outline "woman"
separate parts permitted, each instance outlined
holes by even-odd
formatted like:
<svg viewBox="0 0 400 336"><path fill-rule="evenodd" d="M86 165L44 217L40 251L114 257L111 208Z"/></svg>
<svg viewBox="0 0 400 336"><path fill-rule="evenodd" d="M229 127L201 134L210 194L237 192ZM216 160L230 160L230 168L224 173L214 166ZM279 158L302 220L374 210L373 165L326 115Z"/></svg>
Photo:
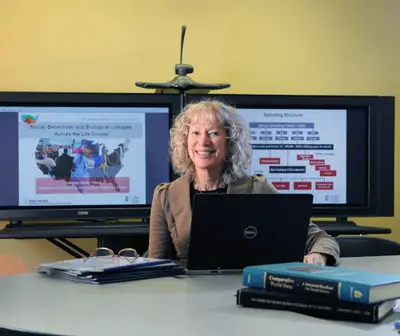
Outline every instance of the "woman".
<svg viewBox="0 0 400 336"><path fill-rule="evenodd" d="M261 175L248 176L248 172L251 161L252 150L248 126L242 118L236 113L235 109L218 101L210 100L188 105L176 119L170 133L170 149L172 161L175 171L182 176L171 183L161 183L155 190L151 209L149 247L149 258L167 258L175 255L179 259L187 259L190 234L191 204L194 194L199 193L277 193L276 189ZM333 238L314 224L310 223L304 262L332 265L337 265L339 261L339 246Z"/></svg>

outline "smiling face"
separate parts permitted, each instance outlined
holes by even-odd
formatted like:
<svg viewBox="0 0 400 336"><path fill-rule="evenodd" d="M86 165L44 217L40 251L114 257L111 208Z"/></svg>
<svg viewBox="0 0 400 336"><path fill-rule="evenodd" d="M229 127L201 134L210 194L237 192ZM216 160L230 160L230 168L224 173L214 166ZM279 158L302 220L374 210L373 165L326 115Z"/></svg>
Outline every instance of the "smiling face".
<svg viewBox="0 0 400 336"><path fill-rule="evenodd" d="M189 155L195 166L196 170L200 169L209 170L222 170L227 153L227 133L226 131L219 121L216 113L212 110L201 110L195 112L191 118L191 119L188 131L188 137L187 139Z"/></svg>

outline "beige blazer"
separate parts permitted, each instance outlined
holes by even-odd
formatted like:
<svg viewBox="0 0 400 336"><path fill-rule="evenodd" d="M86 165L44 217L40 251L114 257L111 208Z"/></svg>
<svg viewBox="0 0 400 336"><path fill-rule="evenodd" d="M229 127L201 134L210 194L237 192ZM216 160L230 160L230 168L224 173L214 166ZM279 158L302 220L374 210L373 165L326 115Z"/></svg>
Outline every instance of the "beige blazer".
<svg viewBox="0 0 400 336"><path fill-rule="evenodd" d="M168 258L176 255L177 259L187 259L189 247L191 220L190 189L190 178L185 175L172 182L159 184L154 192L151 210L150 223L149 248L149 257L154 258ZM339 246L335 239L319 228L316 224L310 223L305 254L313 252L320 253L328 255L328 264L335 265L339 264ZM267 194L279 192L261 175L253 175L232 183L228 186L227 193L238 194L262 193Z"/></svg>

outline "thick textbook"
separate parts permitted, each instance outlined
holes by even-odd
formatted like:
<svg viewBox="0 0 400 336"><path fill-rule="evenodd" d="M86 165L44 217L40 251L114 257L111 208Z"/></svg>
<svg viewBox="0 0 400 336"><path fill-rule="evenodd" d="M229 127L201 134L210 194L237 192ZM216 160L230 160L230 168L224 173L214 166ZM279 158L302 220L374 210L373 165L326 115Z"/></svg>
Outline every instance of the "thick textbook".
<svg viewBox="0 0 400 336"><path fill-rule="evenodd" d="M242 279L243 285L247 287L260 288L268 290L287 291L301 294L312 295L333 298L338 300L365 303L372 303L399 298L400 296L400 274L382 274L373 272L311 264L307 264L299 262L287 263L265 265L251 266L244 268L242 275Z"/></svg>
<svg viewBox="0 0 400 336"><path fill-rule="evenodd" d="M236 303L240 306L252 308L283 310L299 313L314 317L335 320L370 323L378 323L391 314L396 306L396 300L391 300L383 302L370 304L365 304L315 297L316 296L295 295L289 292L266 291L262 289L248 288L242 288L237 291Z"/></svg>

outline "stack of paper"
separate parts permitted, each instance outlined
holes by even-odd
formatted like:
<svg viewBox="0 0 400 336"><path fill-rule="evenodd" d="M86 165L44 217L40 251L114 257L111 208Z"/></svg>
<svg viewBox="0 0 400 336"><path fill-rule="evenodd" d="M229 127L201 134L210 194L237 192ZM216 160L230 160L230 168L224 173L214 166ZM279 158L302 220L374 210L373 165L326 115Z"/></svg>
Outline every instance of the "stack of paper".
<svg viewBox="0 0 400 336"><path fill-rule="evenodd" d="M91 257L86 259L76 259L40 264L37 269L38 272L50 277L64 279L93 284L105 284L128 281L157 278L162 277L176 276L185 274L184 268L170 260L165 260L145 258L141 257L137 258L129 258L121 257L105 258Z"/></svg>

